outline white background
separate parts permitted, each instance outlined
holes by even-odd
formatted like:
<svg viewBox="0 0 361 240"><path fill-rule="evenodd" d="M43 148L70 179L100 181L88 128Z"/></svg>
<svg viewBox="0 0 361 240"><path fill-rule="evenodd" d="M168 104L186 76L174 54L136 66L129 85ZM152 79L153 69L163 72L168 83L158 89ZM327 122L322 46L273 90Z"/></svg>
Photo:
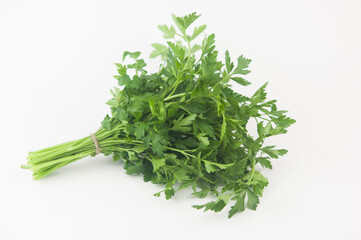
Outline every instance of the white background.
<svg viewBox="0 0 361 240"><path fill-rule="evenodd" d="M141 239L216 239L232 237L237 239L361 239L361 228L360 146L361 34L361 4L360 0L244 1L68 1L2 1L0 3L0 143L1 156L0 193L0 239ZM226 211L219 213L197 211L189 206L205 202L189 196L190 191L182 190L170 201L152 196L163 187L143 182L140 176L129 176L125 174L121 163L113 163L110 157L101 156L85 159L66 167L39 181L32 180L30 171L20 169L20 164L25 164L27 152L84 136L97 129L108 108L105 103L110 97L109 91L117 82L112 76L116 71L113 62L119 62L123 51L142 51L146 61L151 50L150 43L162 41L162 35L155 25L171 23L171 13L181 15L195 11L203 15L196 23L208 25L207 33L216 33L216 44L222 56L227 48L234 59L241 54L253 59L248 79L254 83L245 89L236 89L245 94L250 94L265 82L269 80L269 97L278 99L280 108L287 109L297 122L286 135L275 138L274 143L289 150L288 155L273 161L274 170L265 172L270 182L256 211L247 210L229 220ZM159 60L151 60L149 70L155 70Z"/></svg>

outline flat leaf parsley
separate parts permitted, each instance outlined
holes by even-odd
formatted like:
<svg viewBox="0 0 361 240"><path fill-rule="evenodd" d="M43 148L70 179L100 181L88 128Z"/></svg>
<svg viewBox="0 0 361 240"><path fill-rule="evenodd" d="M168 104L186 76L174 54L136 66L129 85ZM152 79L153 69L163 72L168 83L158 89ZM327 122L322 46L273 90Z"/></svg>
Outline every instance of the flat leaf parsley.
<svg viewBox="0 0 361 240"><path fill-rule="evenodd" d="M230 204L229 218L247 208L256 210L264 188L268 185L268 181L255 166L272 169L271 159L287 154L286 149L279 149L274 146L264 146L265 140L272 136L287 133L287 128L296 122L285 115L286 111L277 110L276 100L267 100L266 89L267 83L257 90L253 96L246 96L232 90L230 83L233 82L243 87L252 84L244 78L250 72L249 67L251 60L241 55L233 62L227 50L224 61L218 60L218 52L215 47L215 35L202 35L207 25L196 26L191 32L190 27L199 16L194 13L181 17L173 15L174 25L159 25L159 30L163 33L166 43L152 43L154 49L150 56L163 59L158 72L148 73L145 60L140 58L141 52L124 52L121 63L115 63L118 74L114 76L119 86L111 90L112 97L108 102L111 114L106 116L101 123L101 127L94 135L29 153L28 164L22 167L32 170L34 179L40 179L53 171L87 156L94 156L99 152L105 155L112 155L115 161L120 160L124 161L124 168L128 174L142 174L144 180L157 184L163 184L166 189L154 195L159 196L163 193L168 200L180 189L192 187L194 196L204 198L209 195L215 195L218 199L201 205L195 205L194 208L219 212ZM250 120L257 122L257 136L251 136L247 129ZM203 41L196 41L203 36Z"/></svg>

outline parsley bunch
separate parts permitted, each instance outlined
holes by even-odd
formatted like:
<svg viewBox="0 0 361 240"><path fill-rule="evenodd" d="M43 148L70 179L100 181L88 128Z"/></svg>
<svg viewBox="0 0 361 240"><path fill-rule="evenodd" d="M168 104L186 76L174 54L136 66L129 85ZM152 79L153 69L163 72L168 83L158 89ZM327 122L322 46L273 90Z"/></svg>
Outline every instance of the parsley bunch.
<svg viewBox="0 0 361 240"><path fill-rule="evenodd" d="M112 97L107 103L110 107L111 116L107 115L102 122L102 127L95 133L96 145L93 138L87 137L29 153L28 164L22 167L32 169L34 179L40 179L55 170L82 158L97 155L95 145L100 146L100 152L106 155L113 155L114 160L122 159L127 174L142 174L145 181L165 185L165 189L154 195L159 196L162 192L168 200L180 189L192 187L194 196L204 198L209 194L215 195L217 199L202 205L192 206L197 209L220 211L231 201L233 205L229 212L229 217L248 208L255 210L264 188L269 182L256 167L272 168L270 160L285 154L288 150L278 149L274 146L264 146L265 139L275 135L287 133L287 128L296 121L285 115L286 111L278 110L274 100L266 100L266 83L250 97L245 96L233 91L230 86L231 80L245 87L251 83L242 77L250 72L248 68L251 60L241 56L233 63L227 50L224 62L218 60L218 53L215 49L215 34L205 36L201 44L194 43L205 29L207 25L196 26L190 34L189 27L199 16L195 13L182 17L172 16L176 27L164 25L158 26L168 40L166 45L155 43L151 57L161 57L163 61L158 72L149 74L145 69L146 63L140 56L140 52L123 52L123 63L115 63L119 75L115 76L121 89L116 87L111 91ZM246 129L250 120L257 121L257 136L251 136Z"/></svg>

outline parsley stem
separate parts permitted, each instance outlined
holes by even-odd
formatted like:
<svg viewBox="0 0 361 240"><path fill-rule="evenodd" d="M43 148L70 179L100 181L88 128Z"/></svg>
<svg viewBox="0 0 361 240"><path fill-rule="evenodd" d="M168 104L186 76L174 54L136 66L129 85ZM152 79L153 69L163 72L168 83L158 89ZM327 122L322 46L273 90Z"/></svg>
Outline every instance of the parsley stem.
<svg viewBox="0 0 361 240"><path fill-rule="evenodd" d="M169 96L165 98L164 97L164 101L167 101L174 98L181 97L185 95L185 93L181 93L171 96Z"/></svg>
<svg viewBox="0 0 361 240"><path fill-rule="evenodd" d="M255 159L256 158L252 157L252 166L251 175L247 182L248 185L252 180L254 175L255 169Z"/></svg>
<svg viewBox="0 0 361 240"><path fill-rule="evenodd" d="M272 121L269 119L267 119L263 117L259 116L257 117L267 121Z"/></svg>
<svg viewBox="0 0 361 240"><path fill-rule="evenodd" d="M216 181L212 181L203 176L201 176L197 178L201 178L213 184L216 184Z"/></svg>
<svg viewBox="0 0 361 240"><path fill-rule="evenodd" d="M191 47L190 42L186 36L188 49L188 57L187 62L185 66L182 70L182 72L186 70L187 69L190 62L191 56Z"/></svg>
<svg viewBox="0 0 361 240"><path fill-rule="evenodd" d="M173 89L171 93L169 94L167 98L169 98L173 95L176 90L179 83L180 78L177 77L177 79L173 86L170 88Z"/></svg>
<svg viewBox="0 0 361 240"><path fill-rule="evenodd" d="M223 78L215 84L214 83L213 87L217 86L217 85L222 83L227 82L231 79L232 75L232 74L228 75L227 76Z"/></svg>

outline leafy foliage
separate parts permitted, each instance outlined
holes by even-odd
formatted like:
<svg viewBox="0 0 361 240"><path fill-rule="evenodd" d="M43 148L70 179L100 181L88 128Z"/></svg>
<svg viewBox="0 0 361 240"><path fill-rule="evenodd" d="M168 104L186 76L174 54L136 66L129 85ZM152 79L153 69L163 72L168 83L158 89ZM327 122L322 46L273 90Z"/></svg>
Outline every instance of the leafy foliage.
<svg viewBox="0 0 361 240"><path fill-rule="evenodd" d="M123 63L116 63L118 74L114 76L117 80L120 87L111 91L113 97L107 102L112 114L106 116L102 122L102 128L95 134L104 155L112 154L115 160L123 160L127 174L142 174L145 181L165 185L165 190L154 195L159 196L163 193L168 200L179 190L192 186L194 196L203 198L210 194L217 195L217 200L200 205L195 205L194 208L219 212L229 203L234 202L229 212L229 218L247 208L255 210L263 193L263 189L268 185L268 180L255 168L258 163L263 167L271 169L271 159L284 155L287 151L283 149L277 149L273 146L264 146L265 139L275 135L284 134L295 121L285 115L286 111L277 110L276 100L266 101L266 83L251 97L244 96L232 90L229 84L231 80L242 86L252 84L243 77L250 73L249 66L251 60L241 56L233 63L227 50L224 62L218 60L218 52L215 48L215 35L204 36L200 44L194 41L206 30L206 25L195 27L192 32L189 27L200 16L195 13L181 17L173 15L175 26L162 25L158 26L167 42L152 44L154 50L149 57L160 57L164 60L158 72L150 74L145 69L146 65L139 52L123 52ZM36 178L41 178L51 171L78 159L83 156L71 157L79 153L95 155L91 139L86 138L60 147L66 146L75 150L70 154L52 152L55 148L29 155L29 163ZM252 120L257 121L257 136L251 136L247 130L247 123ZM53 153L53 159L44 160L45 153Z"/></svg>
<svg viewBox="0 0 361 240"><path fill-rule="evenodd" d="M229 213L229 217L248 208L255 210L257 206L264 187L268 185L268 181L259 171L255 171L255 166L258 162L264 168L272 168L270 159L284 155L287 151L283 149L277 149L273 146L263 146L264 140L271 136L285 133L287 128L296 121L285 116L285 111L278 111L274 101L265 102L267 82L250 98L233 91L228 84L230 79L243 86L252 84L242 76L250 74L249 65L252 61L242 55L238 57L236 63L232 62L228 51L226 51L224 64L217 59L218 53L215 49L215 34L205 36L201 44L197 49L201 50L200 58L196 58L193 50L196 45L192 42L205 30L206 24L194 28L191 35L187 35L188 29L193 22L200 16L194 13L182 17L172 16L176 26L162 25L158 27L164 34L165 39L174 39L165 45L158 43L153 43L154 50L150 57L161 56L165 61L160 70L156 75L160 81L155 85L147 79L151 76L144 73L140 76L134 75L133 81L139 78L146 79L136 92L128 92L129 84L122 90L125 99L135 99L150 91L158 93L149 100L149 104L138 110L142 112L141 118L137 122L135 115L130 124L138 129L135 132L135 140L150 137L151 150L145 150L142 156L138 157L137 161L146 161L150 157L154 164L155 158L151 155L163 156L167 154L172 154L173 158L164 158L158 159L162 164L153 169L153 176L151 180L156 183L160 181L168 184L173 181L181 184L182 188L186 185L193 185L195 196L203 198L211 192L217 194L219 199L202 205L193 206L198 209L212 210L217 212L223 209L229 201L236 201ZM252 137L247 131L247 123L252 118L257 120L258 137ZM119 103L122 109L129 109L130 100ZM125 78L121 74L118 78ZM201 191L196 190L201 187Z"/></svg>

